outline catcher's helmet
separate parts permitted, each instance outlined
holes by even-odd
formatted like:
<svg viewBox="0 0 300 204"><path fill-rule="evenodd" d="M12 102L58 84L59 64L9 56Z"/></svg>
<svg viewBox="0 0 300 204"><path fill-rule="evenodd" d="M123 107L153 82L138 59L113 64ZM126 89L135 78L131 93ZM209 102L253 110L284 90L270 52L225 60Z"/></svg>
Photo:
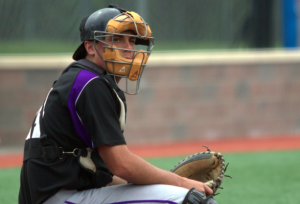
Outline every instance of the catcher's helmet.
<svg viewBox="0 0 300 204"><path fill-rule="evenodd" d="M84 41L89 40L93 40L95 49L106 65L106 69L107 73L113 75L116 82L116 77L126 78L126 84L124 89L120 88L126 93L131 94L137 94L139 90L139 86L142 73L153 48L154 43L154 39L151 35L151 31L149 26L139 14L119 8L111 4L108 8L101 9L86 17L82 21L80 27L81 40L82 42L73 55L73 59L76 60L82 59L86 57L87 53L84 46ZM122 36L128 36L136 38L135 45L147 46L146 51L141 49L139 50L128 50L135 53L132 59L127 59L121 55L120 50L125 50L127 49L118 48L113 45L113 39L115 35ZM128 89L127 79L136 83L134 92L129 92ZM103 42L103 57L96 48L96 41ZM133 31L135 34L124 34L125 31ZM110 35L111 39L109 42L105 41L105 37L109 37Z"/></svg>

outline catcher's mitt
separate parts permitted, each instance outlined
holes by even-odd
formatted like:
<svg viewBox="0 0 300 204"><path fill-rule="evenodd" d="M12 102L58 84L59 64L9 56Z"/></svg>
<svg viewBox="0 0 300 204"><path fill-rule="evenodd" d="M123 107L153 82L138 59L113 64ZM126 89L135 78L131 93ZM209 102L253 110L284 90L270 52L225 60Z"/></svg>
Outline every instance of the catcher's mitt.
<svg viewBox="0 0 300 204"><path fill-rule="evenodd" d="M217 152L211 152L207 146L203 146L207 148L207 151L198 153L190 156L184 159L177 164L171 171L172 172L181 176L184 177L203 182L213 190L214 195L218 188L222 188L220 186L223 180L224 176L232 178L229 176L224 174L226 170L229 163L225 166L225 161L221 153Z"/></svg>

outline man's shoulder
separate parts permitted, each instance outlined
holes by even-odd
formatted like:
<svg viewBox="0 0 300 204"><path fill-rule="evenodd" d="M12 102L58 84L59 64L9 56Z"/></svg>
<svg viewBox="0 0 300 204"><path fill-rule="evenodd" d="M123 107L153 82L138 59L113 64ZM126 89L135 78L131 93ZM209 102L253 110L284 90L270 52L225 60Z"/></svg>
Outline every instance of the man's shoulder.
<svg viewBox="0 0 300 204"><path fill-rule="evenodd" d="M83 69L76 67L71 67L66 71L65 69L59 77L58 80L71 80L77 77L77 76L80 72Z"/></svg>
<svg viewBox="0 0 300 204"><path fill-rule="evenodd" d="M105 75L105 70L96 64L89 60L83 59L76 61L72 63L67 67L64 69L63 74L67 72L71 69L77 68L89 71L100 76L101 76Z"/></svg>
<svg viewBox="0 0 300 204"><path fill-rule="evenodd" d="M74 66L71 67L67 69L69 70L63 72L60 77L59 77L57 82L61 82L59 84L67 82L70 83L71 81L72 85L74 83L78 85L83 85L94 79L100 79L104 76L102 75L101 75L92 71L93 70L84 69L80 67ZM101 81L103 80L98 80Z"/></svg>
<svg viewBox="0 0 300 204"><path fill-rule="evenodd" d="M113 87L105 80L103 76L91 75L89 79L90 79L86 84L83 89L91 93L95 93L95 94L100 96L101 95L111 93L109 94L115 95L113 89Z"/></svg>

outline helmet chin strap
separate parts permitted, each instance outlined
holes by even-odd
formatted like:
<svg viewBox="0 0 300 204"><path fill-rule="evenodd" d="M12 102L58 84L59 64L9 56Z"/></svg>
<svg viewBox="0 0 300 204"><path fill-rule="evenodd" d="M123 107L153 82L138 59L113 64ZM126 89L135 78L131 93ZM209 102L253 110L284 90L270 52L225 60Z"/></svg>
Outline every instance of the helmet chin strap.
<svg viewBox="0 0 300 204"><path fill-rule="evenodd" d="M105 68L107 73L109 73L107 67L107 62L103 59L103 55L102 57L101 55L96 47L96 41L94 38L93 43L94 49L95 49L98 55L99 55L103 62L105 62L105 67L102 68ZM102 43L101 40L100 42ZM103 50L104 52L104 47ZM116 79L115 80L117 83Z"/></svg>
<svg viewBox="0 0 300 204"><path fill-rule="evenodd" d="M96 40L94 38L93 42L93 46L96 51L102 60L104 61L103 57L102 57L96 47Z"/></svg>

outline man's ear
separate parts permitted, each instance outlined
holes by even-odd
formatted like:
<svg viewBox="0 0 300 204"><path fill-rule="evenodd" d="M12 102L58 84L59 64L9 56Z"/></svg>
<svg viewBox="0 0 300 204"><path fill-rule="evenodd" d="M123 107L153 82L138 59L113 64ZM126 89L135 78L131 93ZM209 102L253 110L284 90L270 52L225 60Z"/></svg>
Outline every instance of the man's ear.
<svg viewBox="0 0 300 204"><path fill-rule="evenodd" d="M84 44L86 50L89 55L95 55L95 51L93 43L93 41L85 41Z"/></svg>

